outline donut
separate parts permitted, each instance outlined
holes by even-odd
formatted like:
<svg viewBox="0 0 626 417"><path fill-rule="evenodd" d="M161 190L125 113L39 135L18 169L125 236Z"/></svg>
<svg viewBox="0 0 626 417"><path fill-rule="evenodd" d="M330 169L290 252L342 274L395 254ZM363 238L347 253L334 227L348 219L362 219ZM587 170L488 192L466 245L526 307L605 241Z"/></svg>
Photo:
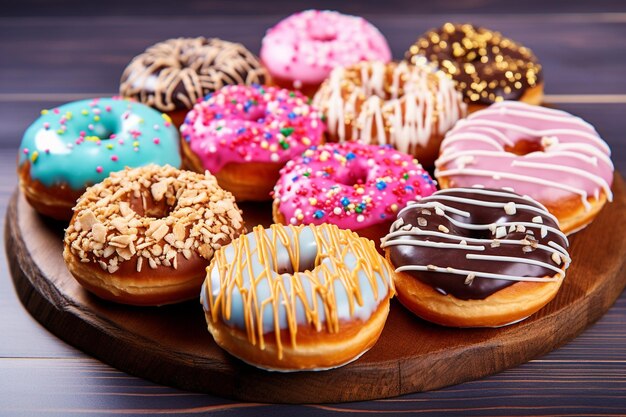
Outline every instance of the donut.
<svg viewBox="0 0 626 417"><path fill-rule="evenodd" d="M260 57L271 76L272 82L284 88L301 90L305 94L311 97L333 68L350 65L362 61L376 60L387 62L391 60L391 52L387 41L377 28L361 17L346 15L334 11L307 10L289 16L268 30L262 41Z"/></svg>
<svg viewBox="0 0 626 417"><path fill-rule="evenodd" d="M98 98L73 102L48 110L42 110L41 115L25 132L19 149L18 170L20 188L29 203L40 213L59 220L69 220L72 216L72 207L87 187L103 180L110 172L121 170L126 166L135 167L153 163L162 165L169 164L178 167L182 166L179 145L179 135L168 117L142 104L115 98Z"/></svg>
<svg viewBox="0 0 626 417"><path fill-rule="evenodd" d="M497 327L517 322L533 314L554 298L565 277L565 271L570 263L567 238L559 229L557 220L542 205L530 198L505 190L473 188L456 188L439 191L400 211L383 243L387 258L396 269L394 280L399 301L419 317L441 325L459 327Z"/></svg>
<svg viewBox="0 0 626 417"><path fill-rule="evenodd" d="M345 68L335 68L314 97L314 105L325 115L330 141L348 141L359 140L366 143L379 144L390 144L400 151L415 155L423 166L431 167L438 154L439 146L444 135L459 119L465 116L466 108L460 93L456 91L453 83L441 72L425 66L414 66L404 63L361 62Z"/></svg>
<svg viewBox="0 0 626 417"><path fill-rule="evenodd" d="M231 194L220 188L213 176L178 170L170 166L147 165L143 167L114 172L103 181L89 188L77 203L73 217L65 233L63 257L71 274L86 289L100 298L120 303L136 305L157 305L170 304L197 297L205 276L205 270L215 251L235 238L245 230L241 214Z"/></svg>
<svg viewBox="0 0 626 417"><path fill-rule="evenodd" d="M256 56L240 44L213 38L198 37L169 39L149 47L144 52L132 59L122 74L120 85L120 95L134 99L169 114L176 126L180 126L186 114L198 100L202 99L208 93L213 92L225 85L263 83L268 82L267 74Z"/></svg>
<svg viewBox="0 0 626 417"><path fill-rule="evenodd" d="M206 279L202 287L201 298L209 330L217 344L234 356L256 367L277 371L320 370L341 366L355 360L375 344L382 330L389 312L390 300L394 293L391 277L393 271L384 258L378 254L372 242L349 231L339 229L333 225L286 226L274 224L267 229L257 225L251 233L242 236L218 250L207 270Z"/></svg>
<svg viewBox="0 0 626 417"><path fill-rule="evenodd" d="M511 187L517 193L527 195L543 204L559 221L561 230L568 234L573 233L589 224L607 201L612 201L611 188L614 168L610 158L610 149L590 124L566 112L511 101L495 104L471 115L468 119L461 121L448 134L441 145L441 155L437 161L435 174L442 188L466 187L479 184L489 188Z"/></svg>
<svg viewBox="0 0 626 417"><path fill-rule="evenodd" d="M457 87L463 92L464 99L469 105L469 113L481 109L495 102L506 100L520 101L537 105L541 104L543 97L543 77L542 68L532 51L497 32L467 24L458 24L446 23L440 28L431 30L418 39L405 54L405 59L414 64L423 63L429 61L435 64L457 83Z"/></svg>
<svg viewBox="0 0 626 417"><path fill-rule="evenodd" d="M274 87L237 85L224 87L215 93L207 95L206 100L195 105L181 127L184 159L187 166L196 171L208 170L216 176L220 185L234 194L238 201L248 200L261 201L270 199L270 193L278 178L279 170L287 161L300 154L310 146L319 144L323 138L325 127L318 112L307 104L307 99L300 93Z"/></svg>
<svg viewBox="0 0 626 417"><path fill-rule="evenodd" d="M343 229L348 229L377 242L387 233L399 210L409 203L436 192L436 184L413 157L395 150L388 145L368 145L357 142L340 143L331 143L306 150L302 156L287 163L280 173L280 178L273 191L273 218L276 223L289 224L313 224L332 223Z"/></svg>

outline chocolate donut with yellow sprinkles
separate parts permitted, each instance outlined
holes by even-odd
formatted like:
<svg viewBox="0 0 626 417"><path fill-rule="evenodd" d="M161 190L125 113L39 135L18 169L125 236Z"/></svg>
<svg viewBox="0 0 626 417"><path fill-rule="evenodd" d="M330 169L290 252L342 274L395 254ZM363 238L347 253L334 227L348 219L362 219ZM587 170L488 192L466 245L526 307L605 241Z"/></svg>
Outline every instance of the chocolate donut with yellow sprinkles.
<svg viewBox="0 0 626 417"><path fill-rule="evenodd" d="M459 24L445 23L441 28L430 30L418 39L405 54L405 59L414 64L430 60L435 64L457 83L457 88L462 92L471 112L481 109L495 102L506 100L514 100L539 105L543 98L543 82L542 67L531 50L497 32L467 24Z"/></svg>

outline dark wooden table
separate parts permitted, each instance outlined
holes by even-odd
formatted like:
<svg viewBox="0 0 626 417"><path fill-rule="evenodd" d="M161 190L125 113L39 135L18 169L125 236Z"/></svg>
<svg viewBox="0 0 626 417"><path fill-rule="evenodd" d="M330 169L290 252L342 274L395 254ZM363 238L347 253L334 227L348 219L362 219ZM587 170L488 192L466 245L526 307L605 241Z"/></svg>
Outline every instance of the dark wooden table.
<svg viewBox="0 0 626 417"><path fill-rule="evenodd" d="M121 72L130 59L152 43L175 36L214 36L241 42L257 52L265 29L289 13L305 7L332 8L369 18L388 38L397 59L421 32L447 21L470 22L497 29L532 48L545 66L546 102L580 116L593 123L612 148L616 169L626 174L626 3L615 1L587 1L553 2L534 0L519 2L473 1L438 1L433 4L396 0L341 3L324 1L297 4L285 0L258 4L252 1L192 1L181 7L162 0L130 2L117 0L91 3L77 0L57 2L17 1L1 6L0 17L0 225L3 229L7 203L16 186L15 164L17 148L24 129L38 116L39 110L76 99L115 94ZM30 317L15 296L7 266L8 259L0 259L0 415L19 416L46 415L127 415L227 413L238 415L337 415L341 413L485 415L626 415L626 294L622 296L603 318L576 339L548 355L497 375L436 391L377 401L341 404L289 406L244 403L163 387L117 371L58 340Z"/></svg>

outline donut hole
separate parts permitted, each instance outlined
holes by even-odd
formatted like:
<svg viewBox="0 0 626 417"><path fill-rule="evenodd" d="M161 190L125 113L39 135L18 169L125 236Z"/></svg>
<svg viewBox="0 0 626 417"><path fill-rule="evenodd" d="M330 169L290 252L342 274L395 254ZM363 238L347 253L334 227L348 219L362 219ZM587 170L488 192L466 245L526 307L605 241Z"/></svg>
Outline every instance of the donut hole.
<svg viewBox="0 0 626 417"><path fill-rule="evenodd" d="M357 185L363 184L367 181L369 177L369 173L370 169L366 166L362 164L351 164L353 165L342 167L337 169L335 178L338 183L352 187L352 186Z"/></svg>
<svg viewBox="0 0 626 417"><path fill-rule="evenodd" d="M168 217L175 208L175 204L168 204L165 198L156 202L149 191L136 196L133 194L128 200L130 208L142 217L150 217L156 219L160 219Z"/></svg>
<svg viewBox="0 0 626 417"><path fill-rule="evenodd" d="M337 33L333 32L315 32L311 33L310 37L313 41L322 42L332 42L336 40L337 38Z"/></svg>
<svg viewBox="0 0 626 417"><path fill-rule="evenodd" d="M106 119L88 126L81 130L87 131L87 137L96 138L102 141L111 139L111 135L115 134L119 131L119 127L115 121L110 118Z"/></svg>
<svg viewBox="0 0 626 417"><path fill-rule="evenodd" d="M292 263L288 262L283 264L279 264L275 269L278 274L286 274L284 273L291 274L300 273L309 271L313 271L317 266L315 263L315 256L311 259L300 259L300 262L297 268L294 268Z"/></svg>
<svg viewBox="0 0 626 417"><path fill-rule="evenodd" d="M544 148L541 142L541 138L525 138L519 140L515 142L514 146L507 145L503 146L505 151L516 155L523 156L535 152L543 152Z"/></svg>

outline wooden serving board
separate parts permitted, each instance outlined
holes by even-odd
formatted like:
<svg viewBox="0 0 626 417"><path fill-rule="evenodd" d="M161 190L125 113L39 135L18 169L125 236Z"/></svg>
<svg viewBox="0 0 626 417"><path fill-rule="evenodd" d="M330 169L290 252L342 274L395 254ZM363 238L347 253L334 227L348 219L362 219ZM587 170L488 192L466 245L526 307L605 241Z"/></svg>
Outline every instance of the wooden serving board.
<svg viewBox="0 0 626 417"><path fill-rule="evenodd" d="M608 310L626 285L626 192L623 178L616 173L614 185L615 201L604 208L592 225L571 237L570 253L573 260L564 283L556 298L540 312L520 323L499 329L453 329L430 324L415 317L394 300L388 321L378 343L358 360L342 368L320 372L276 373L259 370L230 356L215 344L207 330L202 309L198 301L157 308L128 307L99 300L82 289L69 274L62 259L63 225L42 218L33 211L19 192L15 193L8 209L5 236L7 254L17 292L30 313L57 336L120 370L167 385L248 401L294 403L339 402L381 398L437 388L483 377L517 365L550 351L576 336ZM269 205L243 205L248 225L271 222Z"/></svg>

